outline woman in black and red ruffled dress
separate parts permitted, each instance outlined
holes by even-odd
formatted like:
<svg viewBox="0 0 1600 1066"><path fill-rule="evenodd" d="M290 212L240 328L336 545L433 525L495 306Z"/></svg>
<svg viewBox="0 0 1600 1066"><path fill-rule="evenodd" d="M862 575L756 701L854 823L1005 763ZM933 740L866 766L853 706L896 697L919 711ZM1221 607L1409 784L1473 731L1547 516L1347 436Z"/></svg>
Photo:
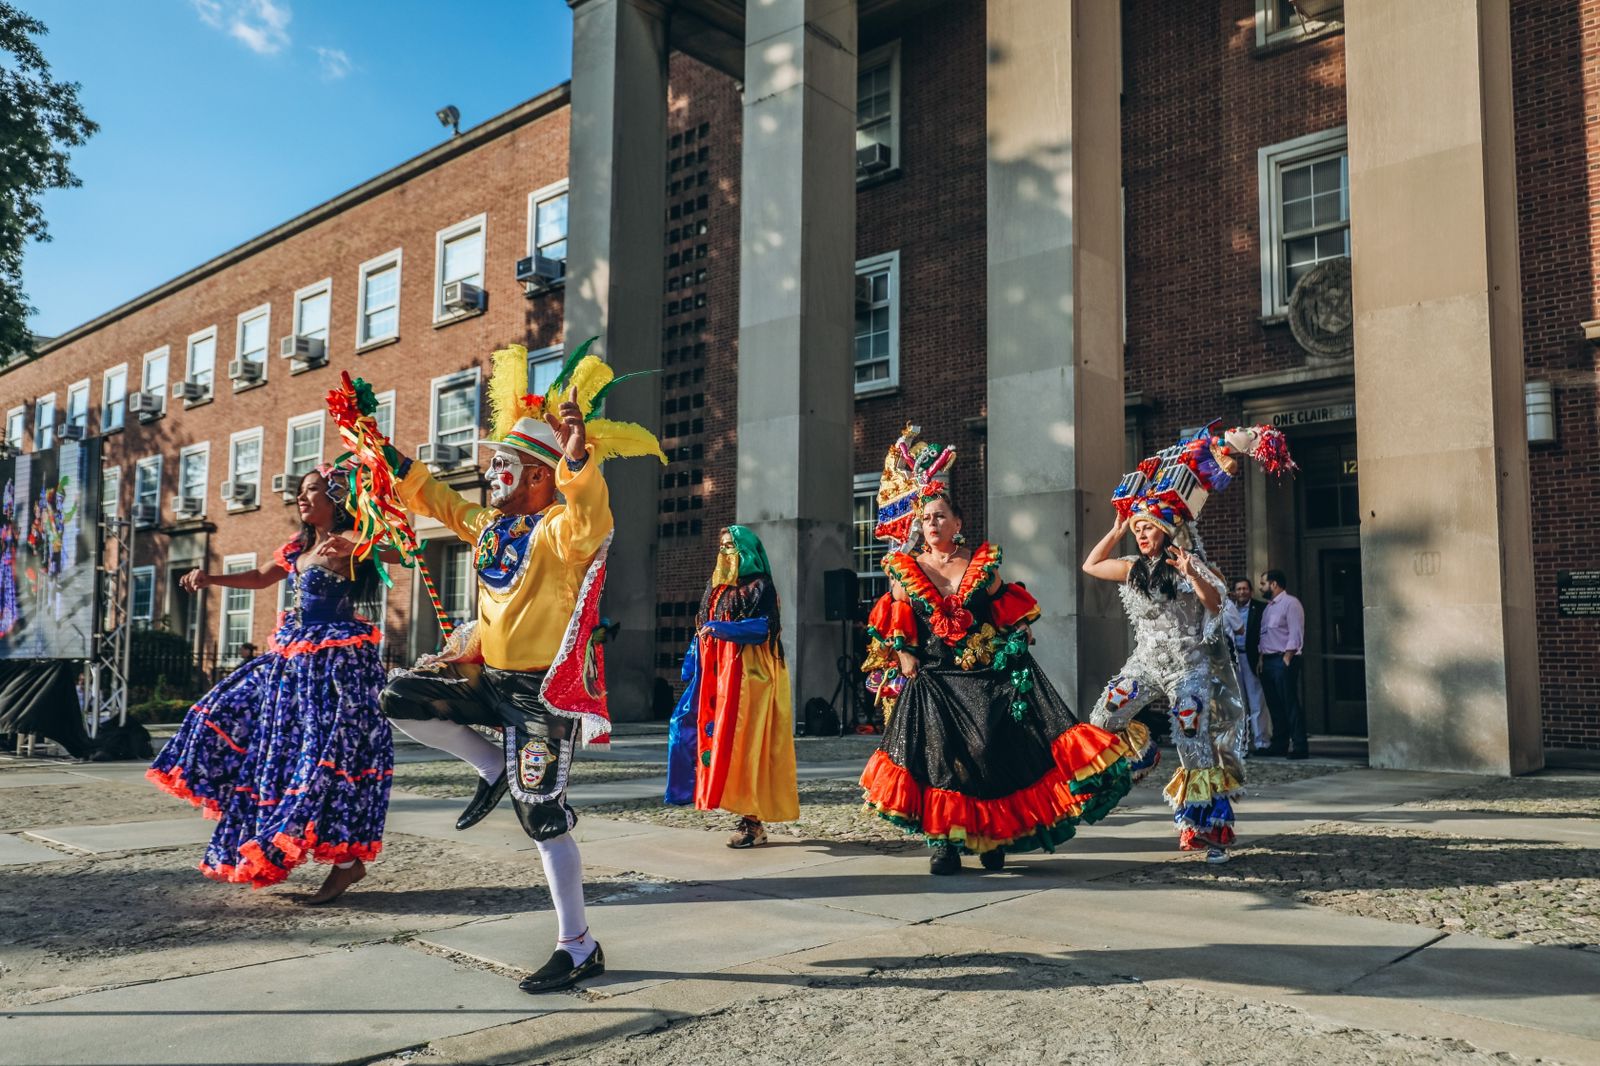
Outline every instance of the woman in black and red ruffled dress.
<svg viewBox="0 0 1600 1066"><path fill-rule="evenodd" d="M915 442L915 429L910 427L886 460L877 534L899 547L882 561L892 587L877 603L869 619L868 681L887 717L885 736L860 779L870 811L927 839L933 874L953 874L960 869L960 852L978 854L985 869L1002 869L1006 852L1050 851L1075 835L1077 824L1101 820L1130 790L1130 771L1117 735L1078 721L1030 656L1030 623L1039 617L1038 605L1023 587L1002 581L1000 547L986 543L968 550L961 536L961 515L940 475L949 469L954 450Z"/></svg>

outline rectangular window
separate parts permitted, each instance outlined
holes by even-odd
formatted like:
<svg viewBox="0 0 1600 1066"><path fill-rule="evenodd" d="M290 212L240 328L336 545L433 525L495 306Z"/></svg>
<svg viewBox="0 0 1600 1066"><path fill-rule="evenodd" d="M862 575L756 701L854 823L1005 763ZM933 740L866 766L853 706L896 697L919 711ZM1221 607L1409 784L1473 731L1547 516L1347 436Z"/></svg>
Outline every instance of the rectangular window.
<svg viewBox="0 0 1600 1066"><path fill-rule="evenodd" d="M253 429L233 434L230 440L229 480L255 485L259 499L261 483L260 477L263 433L259 426Z"/></svg>
<svg viewBox="0 0 1600 1066"><path fill-rule="evenodd" d="M1318 15L1303 18L1292 0L1255 0L1255 44L1259 48L1274 44L1317 36L1343 23L1342 3L1332 4L1321 2L1305 5L1308 10L1317 9Z"/></svg>
<svg viewBox="0 0 1600 1066"><path fill-rule="evenodd" d="M56 439L56 402L53 394L46 397L40 397L35 403L34 437L34 450L44 450L54 446Z"/></svg>
<svg viewBox="0 0 1600 1066"><path fill-rule="evenodd" d="M209 443L187 446L180 453L179 482L176 495L191 501L193 513L203 514L205 510L205 489L208 478Z"/></svg>
<svg viewBox="0 0 1600 1066"><path fill-rule="evenodd" d="M287 450L285 470L294 489L298 491L300 480L321 463L323 454L324 416L320 411L290 419L287 428Z"/></svg>
<svg viewBox="0 0 1600 1066"><path fill-rule="evenodd" d="M153 623L155 599L155 568L151 566L141 566L132 568L131 615L135 628L146 629Z"/></svg>
<svg viewBox="0 0 1600 1066"><path fill-rule="evenodd" d="M90 381L84 380L70 386L67 393L67 401L66 424L79 427L87 433L89 418Z"/></svg>
<svg viewBox="0 0 1600 1066"><path fill-rule="evenodd" d="M561 181L531 194L529 204L529 254L564 262L567 258L568 210L568 182Z"/></svg>
<svg viewBox="0 0 1600 1066"><path fill-rule="evenodd" d="M261 372L258 380L266 381L270 323L270 303L238 315L237 325L236 356L239 360L255 362L259 365ZM247 380L240 378L235 385L244 385Z"/></svg>
<svg viewBox="0 0 1600 1066"><path fill-rule="evenodd" d="M216 327L214 326L189 337L187 345L185 381L202 386L209 392L213 389L216 347Z"/></svg>
<svg viewBox="0 0 1600 1066"><path fill-rule="evenodd" d="M1258 150L1258 188L1260 199L1262 294L1262 314L1267 317L1285 314L1295 283L1319 263L1350 255L1349 183L1345 128L1340 127Z"/></svg>
<svg viewBox="0 0 1600 1066"><path fill-rule="evenodd" d="M872 535L877 522L877 495L881 473L872 472L855 475L853 501L853 562L859 581L860 598L875 600L888 590L888 580L881 568L881 562L889 547Z"/></svg>
<svg viewBox="0 0 1600 1066"><path fill-rule="evenodd" d="M445 286L454 282L463 282L482 287L485 241L484 236L486 215L480 215L437 233L436 249L435 321L442 321L456 313L446 311L443 303Z"/></svg>
<svg viewBox="0 0 1600 1066"><path fill-rule="evenodd" d="M120 517L120 499L121 469L117 467L104 467L102 471L101 512L103 518L114 519Z"/></svg>
<svg viewBox="0 0 1600 1066"><path fill-rule="evenodd" d="M144 355L142 368L140 390L156 398L158 403L155 409L164 412L166 407L169 359L169 348L163 347Z"/></svg>
<svg viewBox="0 0 1600 1066"><path fill-rule="evenodd" d="M123 428L125 420L127 369L126 364L107 370L103 376L101 423L101 432L106 433Z"/></svg>
<svg viewBox="0 0 1600 1066"><path fill-rule="evenodd" d="M221 658L226 663L236 663L242 658L241 649L252 642L254 590L226 588L223 597L223 617L221 629ZM256 569L255 555L226 556L223 565L224 574L240 574Z"/></svg>
<svg viewBox="0 0 1600 1066"><path fill-rule="evenodd" d="M393 389L377 395L378 406L374 413L374 417L380 431L387 439L394 440L394 424L395 394Z"/></svg>
<svg viewBox="0 0 1600 1066"><path fill-rule="evenodd" d="M436 379L433 384L433 426L430 438L435 443L470 448L478 433L478 371L474 369Z"/></svg>
<svg viewBox="0 0 1600 1066"><path fill-rule="evenodd" d="M401 250L397 249L361 265L359 276L359 334L358 345L365 345L395 337L399 334L398 307L402 256Z"/></svg>
<svg viewBox="0 0 1600 1066"><path fill-rule="evenodd" d="M441 553L440 584L441 601L446 612L454 623L459 625L475 616L474 574L471 555L467 545L458 543L444 546Z"/></svg>
<svg viewBox="0 0 1600 1066"><path fill-rule="evenodd" d="M899 45L898 40L862 56L858 64L856 145L857 151L857 179L861 180L898 168L901 163L899 154L900 102Z"/></svg>
<svg viewBox="0 0 1600 1066"><path fill-rule="evenodd" d="M856 267L855 324L855 390L858 395L898 388L898 324L899 310L898 287L899 262L898 251L859 261Z"/></svg>
<svg viewBox="0 0 1600 1066"><path fill-rule="evenodd" d="M162 466L162 456L156 455L139 460L136 465L134 493L134 519L137 526L146 527L160 524L160 489Z"/></svg>
<svg viewBox="0 0 1600 1066"><path fill-rule="evenodd" d="M25 407L18 407L10 410L7 415L5 440L15 452L19 452L23 450L25 442L27 413Z"/></svg>
<svg viewBox="0 0 1600 1066"><path fill-rule="evenodd" d="M528 353L528 370L529 394L543 396L554 382L564 361L564 352L561 346L553 346Z"/></svg>
<svg viewBox="0 0 1600 1066"><path fill-rule="evenodd" d="M326 351L328 335L331 299L331 279L325 279L296 293L295 301L294 336L323 340Z"/></svg>

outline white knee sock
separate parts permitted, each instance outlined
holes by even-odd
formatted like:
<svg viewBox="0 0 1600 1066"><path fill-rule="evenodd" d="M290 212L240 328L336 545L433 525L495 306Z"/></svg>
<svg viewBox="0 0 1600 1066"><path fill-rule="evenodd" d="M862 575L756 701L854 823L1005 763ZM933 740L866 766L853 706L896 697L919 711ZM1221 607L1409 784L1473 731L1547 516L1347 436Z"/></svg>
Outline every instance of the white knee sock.
<svg viewBox="0 0 1600 1066"><path fill-rule="evenodd" d="M569 833L547 841L538 841L538 847L558 922L557 948L568 951L575 963L581 963L591 955L597 944L588 927L585 914L582 860L577 843Z"/></svg>
<svg viewBox="0 0 1600 1066"><path fill-rule="evenodd" d="M485 781L496 781L504 771L505 763L502 749L467 726L446 720L426 719L417 720L391 719L391 724L417 741L450 754L473 766Z"/></svg>

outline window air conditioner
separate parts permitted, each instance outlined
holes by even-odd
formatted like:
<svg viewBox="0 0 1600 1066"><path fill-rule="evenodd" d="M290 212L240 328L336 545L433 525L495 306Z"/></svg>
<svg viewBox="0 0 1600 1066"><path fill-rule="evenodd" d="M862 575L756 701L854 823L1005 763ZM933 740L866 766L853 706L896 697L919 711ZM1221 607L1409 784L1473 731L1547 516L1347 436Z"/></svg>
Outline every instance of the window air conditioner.
<svg viewBox="0 0 1600 1066"><path fill-rule="evenodd" d="M263 374L263 368L260 362L252 359L241 358L230 361L228 365L228 375L235 383L246 384L261 381Z"/></svg>
<svg viewBox="0 0 1600 1066"><path fill-rule="evenodd" d="M286 500L292 499L295 493L295 486L291 484L290 474L285 473L274 474L271 480L271 491L281 496Z"/></svg>
<svg viewBox="0 0 1600 1066"><path fill-rule="evenodd" d="M534 255L519 260L516 265L516 281L530 285L534 291L547 288L564 279L566 267L566 260Z"/></svg>
<svg viewBox="0 0 1600 1066"><path fill-rule="evenodd" d="M158 509L156 505L150 504L136 504L133 508L133 523L136 528L146 529L154 527L158 521Z"/></svg>
<svg viewBox="0 0 1600 1066"><path fill-rule="evenodd" d="M57 429L57 438L62 441L82 441L87 435L85 426L74 423L64 423Z"/></svg>
<svg viewBox="0 0 1600 1066"><path fill-rule="evenodd" d="M443 291L443 307L446 312L462 312L484 310L486 303L486 293L481 287L464 282L452 282L445 284Z"/></svg>
<svg viewBox="0 0 1600 1066"><path fill-rule="evenodd" d="M203 512L203 503L199 498L180 495L173 495L171 499L171 508L176 518L185 519L199 517Z"/></svg>
<svg viewBox="0 0 1600 1066"><path fill-rule="evenodd" d="M165 397L162 392L152 391L131 392L127 397L127 411L137 415L141 423L147 423L159 417L164 413Z"/></svg>
<svg viewBox="0 0 1600 1066"><path fill-rule="evenodd" d="M892 164L892 152L890 146L880 143L875 143L866 147L858 148L856 152L856 169L858 174L873 174L889 169Z"/></svg>
<svg viewBox="0 0 1600 1066"><path fill-rule="evenodd" d="M221 499L232 509L244 508L255 504L257 486L252 482L232 480L222 482L220 490Z"/></svg>
<svg viewBox="0 0 1600 1066"><path fill-rule="evenodd" d="M469 451L465 448L449 444L431 443L421 444L417 450L417 459L427 465L442 468L450 468L463 464Z"/></svg>
<svg viewBox="0 0 1600 1066"><path fill-rule="evenodd" d="M175 382L172 388L172 398L180 400L186 403L195 403L209 398L210 391L209 386L190 380Z"/></svg>
<svg viewBox="0 0 1600 1066"><path fill-rule="evenodd" d="M327 362L325 342L321 339L298 336L286 336L281 339L280 348L280 356L291 360L291 373L296 374L322 366Z"/></svg>

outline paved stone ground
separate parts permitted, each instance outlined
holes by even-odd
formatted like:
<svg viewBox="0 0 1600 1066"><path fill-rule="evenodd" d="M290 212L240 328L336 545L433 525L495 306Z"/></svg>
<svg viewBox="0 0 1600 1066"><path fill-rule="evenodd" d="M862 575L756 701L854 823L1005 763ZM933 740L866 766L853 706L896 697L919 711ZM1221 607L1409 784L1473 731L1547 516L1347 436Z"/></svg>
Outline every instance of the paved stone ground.
<svg viewBox="0 0 1600 1066"><path fill-rule="evenodd" d="M471 798L479 780L478 774L469 766L455 758L440 761L406 762L396 764L393 787L439 798ZM664 772L660 763L637 761L604 761L580 758L571 764L570 779L573 787L660 776Z"/></svg>
<svg viewBox="0 0 1600 1066"><path fill-rule="evenodd" d="M1478 782L1450 795L1409 803L1405 807L1426 810L1531 816L1600 818L1600 776L1552 774Z"/></svg>

